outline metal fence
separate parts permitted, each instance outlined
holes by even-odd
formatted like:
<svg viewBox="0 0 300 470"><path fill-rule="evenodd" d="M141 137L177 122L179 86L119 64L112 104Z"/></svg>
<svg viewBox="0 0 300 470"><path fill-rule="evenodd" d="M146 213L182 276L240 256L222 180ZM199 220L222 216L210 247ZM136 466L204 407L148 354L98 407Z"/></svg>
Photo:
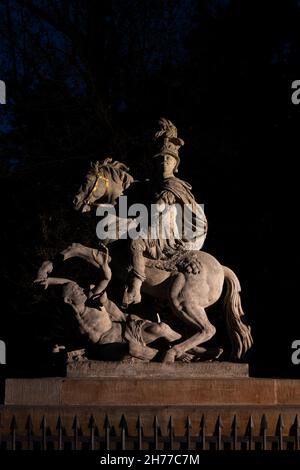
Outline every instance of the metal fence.
<svg viewBox="0 0 300 470"><path fill-rule="evenodd" d="M153 432L148 435L144 434L142 418L138 416L136 422L136 428L134 434L129 434L126 417L122 414L118 429L111 425L108 415L102 423L97 423L92 415L82 427L78 417L74 415L72 427L67 431L62 420L59 415L55 429L50 428L45 417L41 419L39 429L34 429L31 415L29 415L24 429L19 428L16 416L12 416L9 429L5 430L0 423L0 450L111 450L246 450L300 450L299 435L300 422L297 414L291 428L286 430L280 414L278 418L276 428L273 433L270 433L266 416L262 416L256 431L252 416L249 417L248 424L244 430L240 429L236 415L232 419L231 432L223 434L223 425L221 415L216 420L214 432L207 434L206 418L203 414L198 427L192 427L190 416L186 418L183 435L175 435L174 418L171 416L164 436L157 416L153 416Z"/></svg>

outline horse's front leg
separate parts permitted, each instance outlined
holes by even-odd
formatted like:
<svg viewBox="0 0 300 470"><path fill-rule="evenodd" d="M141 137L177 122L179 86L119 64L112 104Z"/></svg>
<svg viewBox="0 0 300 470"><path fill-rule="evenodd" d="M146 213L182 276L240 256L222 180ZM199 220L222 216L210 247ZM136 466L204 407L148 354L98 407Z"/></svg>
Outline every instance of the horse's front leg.
<svg viewBox="0 0 300 470"><path fill-rule="evenodd" d="M99 251L90 247L85 246L79 243L73 243L73 244L69 246L64 250L60 253L63 255L63 259L64 261L71 258L76 257L82 258L83 259L94 266L98 268L100 263L101 263L101 256L99 255Z"/></svg>

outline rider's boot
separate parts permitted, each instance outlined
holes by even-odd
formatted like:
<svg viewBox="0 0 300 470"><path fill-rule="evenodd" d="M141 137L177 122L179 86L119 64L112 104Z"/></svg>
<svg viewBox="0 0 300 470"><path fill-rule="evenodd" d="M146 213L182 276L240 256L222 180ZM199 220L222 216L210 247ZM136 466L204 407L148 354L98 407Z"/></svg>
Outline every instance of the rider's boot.
<svg viewBox="0 0 300 470"><path fill-rule="evenodd" d="M145 261L143 256L144 242L142 239L138 239L131 242L131 253L132 257L131 262L131 271L129 275L129 284L125 291L123 299L123 305L136 304L141 302L141 287L143 282L146 278L145 273Z"/></svg>

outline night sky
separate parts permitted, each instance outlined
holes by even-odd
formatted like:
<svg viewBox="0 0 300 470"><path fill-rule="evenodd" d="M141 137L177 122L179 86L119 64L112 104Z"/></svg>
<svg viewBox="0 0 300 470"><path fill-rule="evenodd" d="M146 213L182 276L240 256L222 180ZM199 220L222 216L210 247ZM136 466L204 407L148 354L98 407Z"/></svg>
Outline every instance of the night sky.
<svg viewBox="0 0 300 470"><path fill-rule="evenodd" d="M7 105L0 105L0 165L3 208L1 230L3 253L1 279L3 308L0 319L0 339L6 340L8 365L3 374L43 374L43 363L39 361L50 318L57 318L54 298L47 305L41 293L32 288L32 280L41 261L52 256L73 241L88 242L94 222L73 212L71 201L91 161L110 155L129 164L133 175L142 178L148 175L151 164L150 138L159 116L165 116L176 124L185 143L181 156L180 177L191 183L197 200L204 204L209 226L207 239L203 248L236 272L241 282L243 307L252 328L255 345L249 359L252 376L299 377L300 367L291 363L291 343L300 337L298 286L298 210L297 203L298 173L295 168L298 150L300 107L291 103L291 83L300 78L300 1L221 0L127 1L54 2L52 6L42 1L0 0L0 77L7 85Z"/></svg>

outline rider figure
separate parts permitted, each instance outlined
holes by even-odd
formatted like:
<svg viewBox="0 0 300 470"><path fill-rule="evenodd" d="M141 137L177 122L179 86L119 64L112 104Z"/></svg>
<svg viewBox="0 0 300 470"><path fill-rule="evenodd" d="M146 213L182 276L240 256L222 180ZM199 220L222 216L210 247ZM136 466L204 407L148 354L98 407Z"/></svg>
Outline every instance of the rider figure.
<svg viewBox="0 0 300 470"><path fill-rule="evenodd" d="M159 121L161 129L155 135L154 139L158 145L158 151L153 157L156 171L155 175L157 179L154 200L157 216L156 223L159 227L158 236L153 240L153 228L149 230L146 238L139 238L132 240L130 245L131 263L128 287L124 293L123 304L137 303L141 302L141 287L145 277L145 261L144 256L154 259L165 259L171 256L177 249L190 250L199 250L203 246L207 231L207 223L205 215L201 207L196 202L191 190L191 186L186 182L174 176L180 163L179 152L180 147L184 145L184 141L177 137L177 128L168 120L162 117ZM179 233L176 218L178 214L176 206L181 208L181 225L184 230ZM165 220L167 225L167 236L164 235L161 229Z"/></svg>

